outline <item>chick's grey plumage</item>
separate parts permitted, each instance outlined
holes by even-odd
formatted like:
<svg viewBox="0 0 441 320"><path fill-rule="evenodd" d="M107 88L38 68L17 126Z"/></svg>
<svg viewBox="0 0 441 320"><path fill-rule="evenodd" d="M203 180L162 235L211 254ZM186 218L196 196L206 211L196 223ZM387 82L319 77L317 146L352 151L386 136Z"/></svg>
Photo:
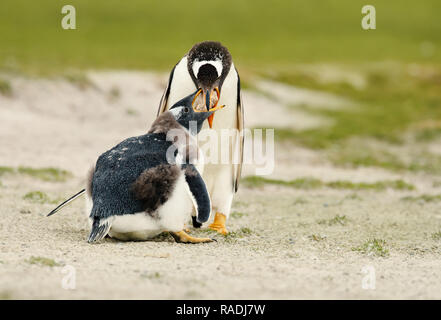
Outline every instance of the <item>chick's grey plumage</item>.
<svg viewBox="0 0 441 320"><path fill-rule="evenodd" d="M195 121L197 125L195 134L199 132L203 122L212 112L195 113L191 107L195 93L178 102L168 111L155 120L150 130L147 134L127 139L101 155L97 161L88 188L93 203L90 215L92 222L92 229L88 241L93 242L102 239L109 231L112 225L112 219L119 216L136 214L142 212L155 219L159 219L158 210L171 196L176 186L176 182L183 173L198 213L197 220L201 223L207 221L211 211L210 199L203 179L193 164L189 163L179 163L175 160L180 151L176 148L172 149L172 159L167 159L167 153L174 142L167 140L167 133L172 129L177 129L187 135L191 132L183 128L189 127L190 121ZM186 155L180 155L184 159L188 159Z"/></svg>
<svg viewBox="0 0 441 320"><path fill-rule="evenodd" d="M133 185L143 172L156 167L162 164L167 164L166 153L172 142L166 140L166 134L162 133L152 133L134 137L125 140L103 154L99 157L96 164L91 186L93 205L91 213L91 217L105 218L114 215L132 214L138 212L144 211L151 212L153 208L146 208L143 199L139 199L133 191ZM168 196L164 195L164 200Z"/></svg>

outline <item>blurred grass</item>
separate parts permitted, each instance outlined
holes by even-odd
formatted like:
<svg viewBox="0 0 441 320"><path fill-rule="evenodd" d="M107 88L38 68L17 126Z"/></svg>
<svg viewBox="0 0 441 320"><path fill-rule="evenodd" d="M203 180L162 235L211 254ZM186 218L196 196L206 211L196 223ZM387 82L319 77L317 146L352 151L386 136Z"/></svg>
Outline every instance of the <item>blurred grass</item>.
<svg viewBox="0 0 441 320"><path fill-rule="evenodd" d="M7 80L0 78L0 94L6 96L11 96L12 94L12 90L10 82Z"/></svg>
<svg viewBox="0 0 441 320"><path fill-rule="evenodd" d="M430 151L430 144L441 136L441 67L436 64L430 65L384 62L378 63L338 66L334 68L338 72L332 81L325 80L327 76L317 71L318 66L306 66L291 67L276 73L263 73L266 77L295 86L313 89L343 97L352 102L352 106L333 109L316 106L292 106L328 119L331 124L304 130L296 130L292 128L280 128L275 131L276 140L289 141L314 149L324 150L332 162L339 165L358 167L363 166L374 166L396 171L408 170L416 172L420 171L436 174L441 173L441 156ZM359 80L344 79L348 73Z"/></svg>
<svg viewBox="0 0 441 320"><path fill-rule="evenodd" d="M114 0L100 1L73 0L68 3L75 6L77 13L77 30L65 30L61 28L61 7L65 4L55 0L27 1L20 0L1 0L0 5L0 67L26 72L49 73L70 67L87 68L169 69L194 43L204 40L219 40L229 47L238 66L252 70L265 68L274 69L297 63L336 62L353 63L383 60L396 60L405 62L436 63L441 61L440 39L441 27L439 16L441 9L441 2L437 0L411 1L368 1L377 9L377 30L367 31L361 29L361 8L367 2L356 0L289 1L274 0L270 2L261 0L245 1L224 0L220 2L184 1L165 0L161 1L135 0L123 2Z"/></svg>
<svg viewBox="0 0 441 320"><path fill-rule="evenodd" d="M423 194L419 196L407 196L402 198L402 200L414 202L421 202L425 203L432 202L437 202L441 201L441 195L435 195Z"/></svg>
<svg viewBox="0 0 441 320"><path fill-rule="evenodd" d="M302 87L306 87L331 93L351 99L357 106L353 108L345 108L334 110L316 108L308 111L332 118L334 125L327 127L296 132L288 130L278 130L277 134L280 139L289 139L294 138L306 145L313 148L323 148L347 138L355 135L372 137L392 143L403 143L402 131L408 128L410 124L414 124L421 133L431 129L431 136L426 135L420 138L429 139L436 136L436 132L441 129L441 121L435 122L441 119L441 68L436 66L426 66L391 64L370 66L368 70L362 66L357 67L357 72L365 81L364 87L360 88L347 81L339 81L328 83L321 82L320 76L314 77L308 72L293 69L270 76L275 80Z"/></svg>
<svg viewBox="0 0 441 320"><path fill-rule="evenodd" d="M386 241L382 239L378 239L374 238L367 241L360 245L360 246L352 248L353 251L356 251L369 256L388 257L389 255L389 249L386 248Z"/></svg>
<svg viewBox="0 0 441 320"><path fill-rule="evenodd" d="M388 189L388 188L396 190L415 190L415 186L402 180L394 180L378 181L374 183L356 183L349 181L335 181L325 182L319 179L306 177L288 181L286 180L273 179L260 176L245 176L242 180L246 186L252 188L264 186L266 184L276 185L298 189L304 189L306 190L322 188L326 187L334 189L355 190L369 190L382 191Z"/></svg>
<svg viewBox="0 0 441 320"><path fill-rule="evenodd" d="M416 150L406 162L396 153L385 147L380 148L361 143L356 147L350 142L354 137L373 139L397 146L407 143L405 132L412 131L418 143L427 143L441 137L441 0L405 1L369 1L377 10L377 29L366 31L361 28L361 8L368 3L359 0L285 1L277 0L269 2L261 0L245 1L224 0L220 2L134 0L123 2L114 0L104 1L73 0L65 4L55 0L30 1L20 0L1 0L0 5L0 70L44 75L58 73L82 89L92 84L80 70L93 69L140 69L169 70L189 49L194 43L204 40L219 40L229 48L241 73L244 87L248 87L253 75L257 74L296 86L324 91L344 97L354 102L354 108L331 110L322 108L302 106L303 110L329 118L334 124L297 132L291 128L278 128L275 135L279 139L292 141L311 148L329 151L329 157L336 165L375 166L395 170L424 171L434 173L441 173L441 157L424 150ZM365 83L361 86L349 80L324 81L324 75L320 68L312 72L304 66L334 66L339 72L347 69L361 76ZM61 26L61 9L64 4L75 5L77 30L63 30ZM0 94L11 95L13 89L7 80L0 80Z"/></svg>
<svg viewBox="0 0 441 320"><path fill-rule="evenodd" d="M64 182L68 179L72 177L72 173L66 170L51 167L45 168L20 167L17 168L2 166L0 166L0 177L4 174L20 174L29 176L43 181L54 182Z"/></svg>
<svg viewBox="0 0 441 320"><path fill-rule="evenodd" d="M44 257L36 256L32 256L27 260L25 261L29 263L30 264L37 264L37 265L53 267L59 266L61 265L53 260L54 259Z"/></svg>

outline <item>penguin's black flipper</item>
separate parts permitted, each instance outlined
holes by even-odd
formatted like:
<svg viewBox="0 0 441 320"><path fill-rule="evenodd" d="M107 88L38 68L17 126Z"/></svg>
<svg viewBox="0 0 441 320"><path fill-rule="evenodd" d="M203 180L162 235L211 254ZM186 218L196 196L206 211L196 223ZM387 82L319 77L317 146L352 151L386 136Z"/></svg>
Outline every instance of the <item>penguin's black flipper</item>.
<svg viewBox="0 0 441 320"><path fill-rule="evenodd" d="M192 223L194 228L199 228L203 225L197 221L197 217L196 216L192 216Z"/></svg>
<svg viewBox="0 0 441 320"><path fill-rule="evenodd" d="M109 231L111 226L111 222L109 218L102 219L95 217L93 221L92 227L88 240L89 244L90 243L98 241L102 239L107 235Z"/></svg>
<svg viewBox="0 0 441 320"><path fill-rule="evenodd" d="M205 222L209 219L211 211L211 202L210 197L203 179L193 164L184 164L182 169L185 169L185 178L189 188L191 197L196 210L196 219L193 219L193 225L195 225L195 222L201 224Z"/></svg>
<svg viewBox="0 0 441 320"><path fill-rule="evenodd" d="M238 74L236 69L236 72L238 77L237 90L237 121L236 126L238 131L238 135L237 140L238 138L239 143L236 150L238 154L234 156L239 156L234 160L239 160L237 163L233 165L234 170L233 175L233 189L236 194L239 185L239 181L241 177L242 168L244 153L244 136L243 132L244 128L244 111L241 94L241 87L239 74Z"/></svg>
<svg viewBox="0 0 441 320"><path fill-rule="evenodd" d="M164 112L167 111L167 104L170 93L171 87L172 82L176 65L175 65L170 74L167 86L162 97L161 98L160 103L157 114L157 117Z"/></svg>

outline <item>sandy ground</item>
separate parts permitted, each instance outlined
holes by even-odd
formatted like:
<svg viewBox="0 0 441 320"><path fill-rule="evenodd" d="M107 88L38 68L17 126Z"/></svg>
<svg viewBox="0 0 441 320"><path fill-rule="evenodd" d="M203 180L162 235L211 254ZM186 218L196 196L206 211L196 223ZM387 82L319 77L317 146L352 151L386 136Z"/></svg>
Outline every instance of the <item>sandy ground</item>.
<svg viewBox="0 0 441 320"><path fill-rule="evenodd" d="M439 193L437 177L407 174L401 175L378 169L344 169L334 167L316 152L284 144L276 145L276 167L271 177L287 179L314 177L325 181L346 180L357 182L371 182L390 179L403 179L418 187L413 191L351 191L326 189L300 190L274 186L255 188L241 187L233 205L233 214L228 223L232 236L214 236L219 242L201 245L176 244L169 235L150 242L119 242L109 239L95 245L86 244L88 230L84 210L84 201L79 200L49 219L44 216L55 206L51 203L36 203L22 198L29 191L43 191L53 200L66 198L84 186L86 172L98 155L124 138L145 132L154 118L166 79L166 75L137 72L91 72L87 75L91 83L84 86L61 79L32 79L16 76L10 77L13 93L12 97L0 96L0 166L54 167L69 170L74 175L65 182L49 182L18 174L0 175L0 299L40 298L59 299L69 298L104 299L270 299L337 298L350 299L373 298L404 299L441 298L441 240L432 238L432 234L441 230L440 202L427 203L403 201L404 196ZM336 97L262 81L257 84L259 91L244 92L247 126L293 127L301 129L326 124L326 119L317 118L296 108L287 108L288 104L319 104L323 107L347 107L351 103ZM383 257L352 250L373 238L383 239L389 254ZM363 288L362 284L367 278L375 280L375 287ZM346 216L344 223L329 223L335 216ZM75 290L65 289L66 277L74 282ZM265 91L277 92L278 100L270 99ZM244 175L254 174L254 166L246 166ZM194 235L207 235L204 230L191 230Z"/></svg>

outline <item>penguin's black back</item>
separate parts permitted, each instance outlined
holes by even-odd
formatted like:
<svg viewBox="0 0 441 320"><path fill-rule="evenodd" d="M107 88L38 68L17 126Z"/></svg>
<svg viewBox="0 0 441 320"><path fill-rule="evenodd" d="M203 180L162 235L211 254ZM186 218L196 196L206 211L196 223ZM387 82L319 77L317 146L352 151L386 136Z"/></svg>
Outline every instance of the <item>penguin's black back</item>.
<svg viewBox="0 0 441 320"><path fill-rule="evenodd" d="M115 215L133 214L139 212L146 211L146 206L145 201L137 196L133 189L135 183L142 173L149 169L169 167L177 167L172 165L168 164L166 156L168 148L172 145L172 141L167 141L165 133L151 133L141 136L129 138L120 143L116 146L104 153L98 158L92 180L91 188L92 192L93 207L90 216L92 218L104 218Z"/></svg>

